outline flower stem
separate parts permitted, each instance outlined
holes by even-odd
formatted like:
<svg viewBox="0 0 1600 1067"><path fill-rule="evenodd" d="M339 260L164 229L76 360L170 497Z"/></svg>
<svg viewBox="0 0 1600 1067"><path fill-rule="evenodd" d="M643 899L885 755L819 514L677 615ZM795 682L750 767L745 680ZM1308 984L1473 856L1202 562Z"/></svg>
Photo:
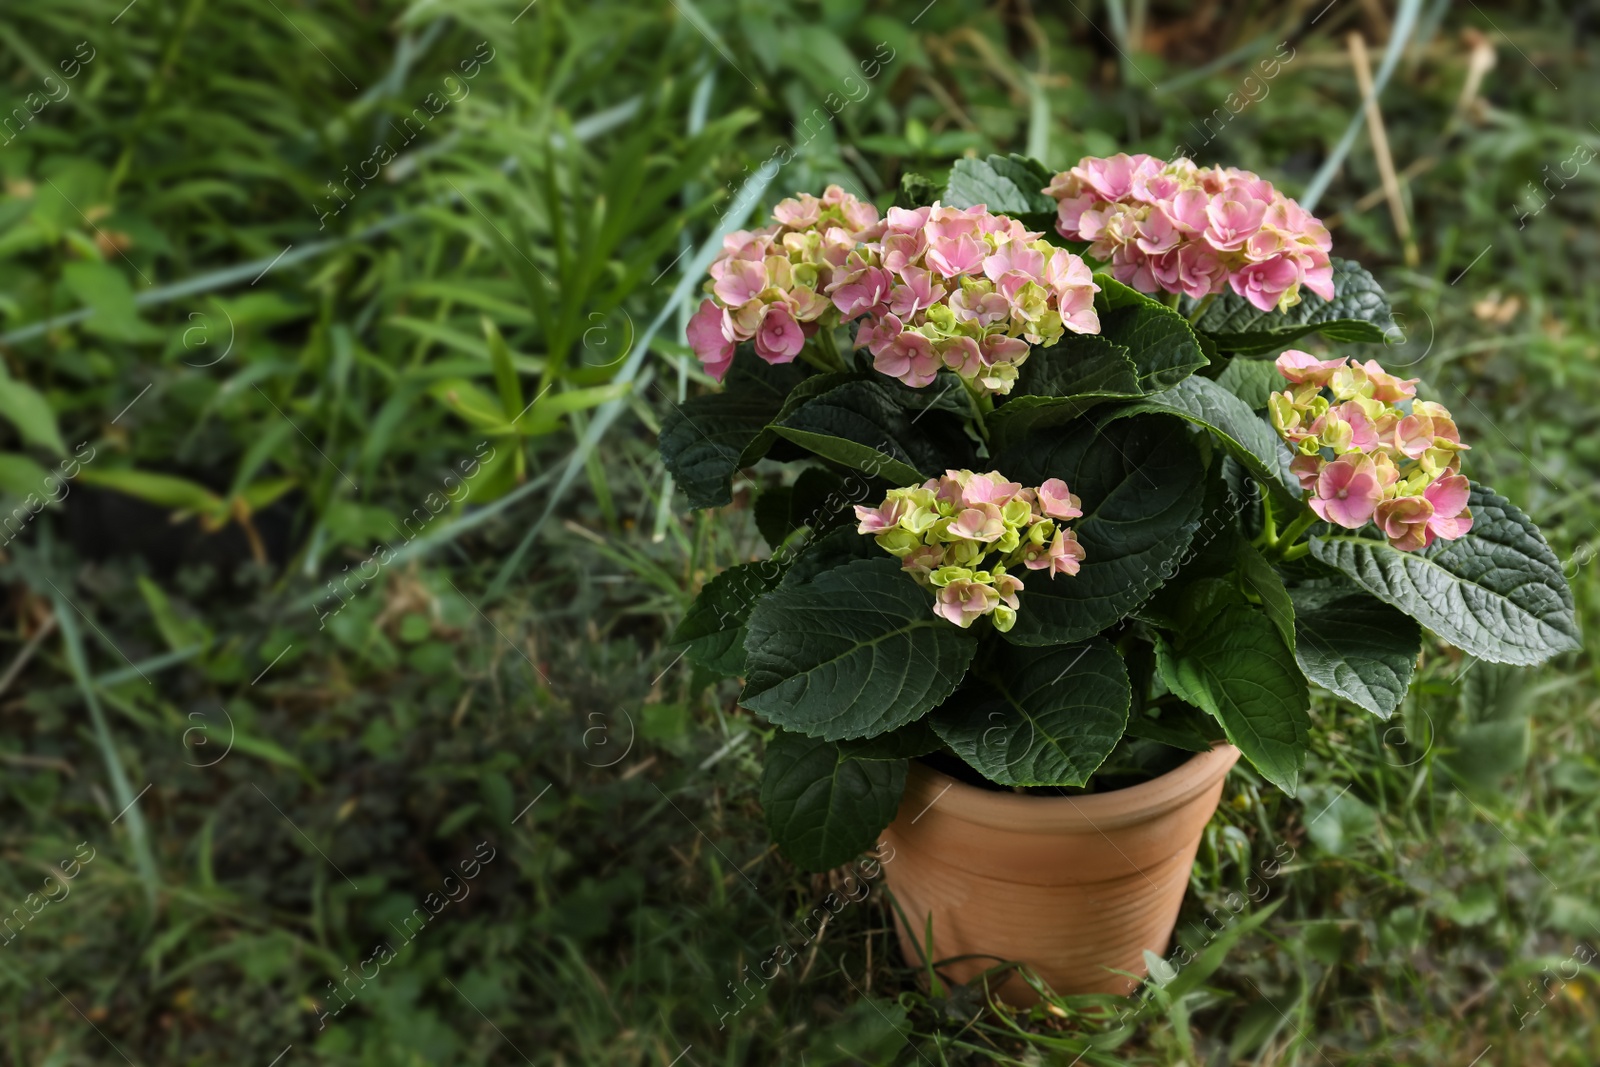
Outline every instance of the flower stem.
<svg viewBox="0 0 1600 1067"><path fill-rule="evenodd" d="M844 359L838 349L833 331L826 327L822 327L815 335L816 346L828 365L824 369L833 372L842 372L846 370Z"/></svg>
<svg viewBox="0 0 1600 1067"><path fill-rule="evenodd" d="M974 421L982 440L986 443L990 441L989 433L986 423L986 416L994 410L994 401L992 396L979 391L970 379L960 378L972 401L977 417Z"/></svg>
<svg viewBox="0 0 1600 1067"><path fill-rule="evenodd" d="M1263 528L1253 542L1257 548L1274 548L1278 542L1277 529L1272 507L1272 497L1268 494L1263 494L1262 500L1263 510Z"/></svg>
<svg viewBox="0 0 1600 1067"><path fill-rule="evenodd" d="M1211 293L1202 298L1193 311L1188 317L1188 321L1192 324L1198 321L1213 300L1217 294Z"/></svg>
<svg viewBox="0 0 1600 1067"><path fill-rule="evenodd" d="M1274 540L1271 545L1277 552L1280 559L1289 560L1301 557L1309 551L1309 546L1295 543L1318 519L1318 515L1307 506Z"/></svg>

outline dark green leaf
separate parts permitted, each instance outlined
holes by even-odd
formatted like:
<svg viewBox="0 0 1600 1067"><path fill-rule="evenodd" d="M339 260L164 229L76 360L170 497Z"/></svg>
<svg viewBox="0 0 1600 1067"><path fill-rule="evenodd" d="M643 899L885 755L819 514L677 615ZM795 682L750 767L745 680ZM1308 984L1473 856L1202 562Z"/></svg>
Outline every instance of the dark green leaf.
<svg viewBox="0 0 1600 1067"><path fill-rule="evenodd" d="M1234 358L1228 360L1224 370L1216 380L1218 384L1236 396L1254 411L1266 411L1271 393L1284 390L1288 384L1271 361Z"/></svg>
<svg viewBox="0 0 1600 1067"><path fill-rule="evenodd" d="M758 600L776 587L783 574L783 568L774 560L732 566L719 574L704 586L672 634L671 643L687 645L684 655L689 661L726 676L741 675L745 667L744 641L746 620Z"/></svg>
<svg viewBox="0 0 1600 1067"><path fill-rule="evenodd" d="M843 524L855 525L852 504L878 501L882 494L875 484L858 472L852 472L846 477L830 467L808 466L801 470L792 486L775 486L766 490L758 497L753 510L758 527L770 546L775 549L798 530L808 529L815 535L826 533Z"/></svg>
<svg viewBox="0 0 1600 1067"><path fill-rule="evenodd" d="M878 835L894 818L903 792L907 768L906 760L872 760L849 757L835 743L781 731L767 748L760 788L760 799L770 833L790 859L806 870L821 871L844 864L874 846Z"/></svg>
<svg viewBox="0 0 1600 1067"><path fill-rule="evenodd" d="M1067 334L1054 346L1034 350L1023 364L1012 392L986 420L998 447L1016 441L1035 431L1065 424L1101 402L1143 396L1138 370L1126 349L1096 335Z"/></svg>
<svg viewBox="0 0 1600 1067"><path fill-rule="evenodd" d="M1385 341L1386 332L1394 328L1390 305L1381 287L1364 268L1350 260L1332 259L1335 299L1329 302L1302 288L1300 303L1284 312L1263 312L1229 290L1217 296L1195 322L1196 329L1210 336L1222 350L1247 355L1263 355L1282 349L1303 336L1319 332L1328 340L1347 343L1375 343ZM1194 302L1185 300L1185 309L1192 309Z"/></svg>
<svg viewBox="0 0 1600 1067"><path fill-rule="evenodd" d="M731 477L742 467L758 459L747 454L781 410L788 395L804 378L806 368L790 364L772 366L740 347L723 392L694 397L675 407L664 419L658 443L664 463L695 508L720 506L731 502Z"/></svg>
<svg viewBox="0 0 1600 1067"><path fill-rule="evenodd" d="M1198 526L1205 482L1203 465L1184 424L1175 418L1147 415L1121 419L1101 429L1081 421L1058 434L1040 435L1001 452L995 467L1024 485L1037 485L1052 477L1062 478L1083 503L1085 515L1072 523L1087 554L1078 575L1052 578L1026 571L1016 626L1004 636L1021 645L1051 645L1080 641L1097 633L1137 607L1175 571Z"/></svg>
<svg viewBox="0 0 1600 1067"><path fill-rule="evenodd" d="M1285 642L1291 649L1296 648L1296 605L1279 574L1252 544L1236 534L1233 539L1239 564L1239 573L1246 589L1254 594L1268 618L1274 623Z"/></svg>
<svg viewBox="0 0 1600 1067"><path fill-rule="evenodd" d="M910 210L925 206L930 206L941 198L938 186L930 179L920 174L906 173L902 177L895 199L895 206Z"/></svg>
<svg viewBox="0 0 1600 1067"><path fill-rule="evenodd" d="M894 558L858 560L820 574L803 584L781 588L761 599L749 618L746 645L749 663L742 703L783 728L832 740L876 736L912 722L943 701L954 690L976 650L977 636L933 614L933 596L902 571Z"/></svg>
<svg viewBox="0 0 1600 1067"><path fill-rule="evenodd" d="M1572 596L1559 561L1529 517L1490 489L1474 484L1468 502L1475 523L1469 533L1455 541L1440 540L1421 552L1400 552L1381 540L1349 534L1310 539L1312 556L1342 571L1370 593L1408 615L1459 649L1491 662L1530 665L1581 647Z"/></svg>
<svg viewBox="0 0 1600 1067"><path fill-rule="evenodd" d="M804 401L772 426L775 432L825 458L883 478L897 485L917 483L948 468L970 466L972 453L961 430L951 427L955 417L937 410L910 412L896 402L889 388L873 380L852 380Z"/></svg>
<svg viewBox="0 0 1600 1067"><path fill-rule="evenodd" d="M1131 694L1122 659L1105 640L1097 638L1082 645L1030 648L1000 645L993 663L964 687L960 696L929 716L934 730L962 759L994 783L1017 786L1083 786L1123 736Z"/></svg>
<svg viewBox="0 0 1600 1067"><path fill-rule="evenodd" d="M825 534L814 536L799 548L797 556L784 574L781 585L786 588L806 583L820 575L856 560L883 559L886 555L876 544L872 536L859 534L853 524L831 530Z"/></svg>
<svg viewBox="0 0 1600 1067"><path fill-rule="evenodd" d="M1175 311L1102 274L1097 274L1094 279L1103 288L1095 299L1101 325L1100 336L1127 349L1138 370L1140 385L1145 392L1168 388L1182 381L1209 362L1193 330L1185 319Z"/></svg>
<svg viewBox="0 0 1600 1067"><path fill-rule="evenodd" d="M1210 431L1256 477L1274 489L1279 497L1298 504L1302 496L1298 481L1290 471L1291 451L1268 423L1241 400L1214 381L1200 377L1189 377L1168 389L1118 411L1112 417L1120 417L1125 413L1148 411L1168 412Z"/></svg>
<svg viewBox="0 0 1600 1067"><path fill-rule="evenodd" d="M1195 708L1184 705L1172 705L1162 709L1159 717L1145 714L1136 714L1129 717L1126 729L1127 736L1155 741L1168 746L1194 752L1205 752L1211 749L1213 742L1222 738L1222 732L1218 723L1209 716Z"/></svg>
<svg viewBox="0 0 1600 1067"><path fill-rule="evenodd" d="M925 717L893 731L873 738L836 741L844 755L854 759L901 760L922 756L941 747L942 741L930 724L931 715Z"/></svg>
<svg viewBox="0 0 1600 1067"><path fill-rule="evenodd" d="M752 507L753 516L758 530L770 548L777 549L794 529L791 517L793 498L793 487L786 485L774 485L764 488L756 498Z"/></svg>
<svg viewBox="0 0 1600 1067"><path fill-rule="evenodd" d="M1400 703L1410 685L1421 646L1421 630L1415 620L1364 592L1348 587L1311 587L1292 590L1296 659L1307 679L1387 720Z"/></svg>
<svg viewBox="0 0 1600 1067"><path fill-rule="evenodd" d="M1271 621L1254 609L1236 606L1225 609L1204 633L1175 650L1163 640L1158 645L1158 662L1163 680L1174 694L1218 719L1227 737L1263 776L1292 796L1305 760L1309 729L1309 692L1292 655Z"/></svg>
<svg viewBox="0 0 1600 1067"><path fill-rule="evenodd" d="M1042 193L1042 189L1050 183L1052 175L1042 164L1018 155L1005 156L991 155L987 159L963 158L956 161L950 173L942 202L947 206L963 208L984 204L990 212L1015 216L1031 228L1038 229L1045 221L1052 227L1059 208L1055 199Z"/></svg>

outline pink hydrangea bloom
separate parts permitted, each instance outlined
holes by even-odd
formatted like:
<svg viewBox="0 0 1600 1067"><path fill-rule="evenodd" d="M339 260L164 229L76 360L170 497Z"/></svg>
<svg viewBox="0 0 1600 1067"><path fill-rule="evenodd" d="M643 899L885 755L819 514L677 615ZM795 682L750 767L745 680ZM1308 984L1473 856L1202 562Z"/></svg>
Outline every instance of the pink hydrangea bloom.
<svg viewBox="0 0 1600 1067"><path fill-rule="evenodd" d="M833 328L841 318L830 295L849 256L862 240L876 237L882 226L875 207L831 185L820 198L803 193L774 207L772 224L760 230L731 232L724 238L723 250L710 267L707 288L710 297L690 320L687 340L709 375L720 381L727 372L737 343L753 341L757 356L771 363L792 362L814 330ZM858 279L854 299L866 306L876 306L884 296L872 284L887 281L882 276Z"/></svg>
<svg viewBox="0 0 1600 1067"><path fill-rule="evenodd" d="M1357 529L1370 521L1382 495L1382 489L1373 460L1365 456L1343 456L1325 465L1319 473L1314 496L1309 504L1321 519L1350 529Z"/></svg>
<svg viewBox="0 0 1600 1067"><path fill-rule="evenodd" d="M1428 521L1428 533L1427 542L1431 544L1435 537L1451 540L1461 537L1471 529L1474 520L1467 509L1467 505L1470 482L1465 476L1451 475L1439 479L1428 486L1422 495L1432 506L1433 512Z"/></svg>
<svg viewBox="0 0 1600 1067"><path fill-rule="evenodd" d="M1327 385L1335 371L1347 365L1347 359L1319 360L1304 351L1290 349L1277 356L1275 363L1281 375L1291 383L1308 384L1320 387Z"/></svg>
<svg viewBox="0 0 1600 1067"><path fill-rule="evenodd" d="M1264 312L1298 304L1302 287L1329 301L1334 297L1330 259L1331 238L1320 222L1256 174L1232 168L1200 168L1185 157L1166 162L1147 155L1119 155L1108 158L1086 157L1070 170L1057 175L1043 191L1058 201L1057 231L1069 239L1091 242L1090 255L1109 263L1114 278L1141 291L1182 293L1196 299L1221 292L1226 286Z"/></svg>
<svg viewBox="0 0 1600 1067"><path fill-rule="evenodd" d="M726 311L711 300L704 300L695 315L691 317L687 330L689 343L701 361L708 375L720 382L725 376L734 356L735 348Z"/></svg>
<svg viewBox="0 0 1600 1067"><path fill-rule="evenodd" d="M1040 509L1046 517L1062 520L1082 517L1081 504L1078 498L1069 492L1065 482L1057 478L1050 478L1039 487L1037 493Z"/></svg>
<svg viewBox="0 0 1600 1067"><path fill-rule="evenodd" d="M1045 241L1012 218L992 214L981 206L959 209L937 204L913 210L891 208L882 224L845 261L827 290L842 321L861 320L855 344L871 352L876 369L915 387L929 384L940 368L950 369L982 393L1007 393L1032 345L1053 345L1065 332L1098 333L1093 274L1080 258Z"/></svg>
<svg viewBox="0 0 1600 1067"><path fill-rule="evenodd" d="M993 586L966 579L956 579L938 590L934 613L963 628L969 628L977 619L994 610L1001 602L1001 596Z"/></svg>
<svg viewBox="0 0 1600 1067"><path fill-rule="evenodd" d="M1378 504L1375 513L1378 526L1396 549L1404 551L1416 551L1425 547L1431 540L1428 527L1433 517L1434 509L1430 501L1420 496L1406 496L1384 500Z"/></svg>
<svg viewBox="0 0 1600 1067"><path fill-rule="evenodd" d="M1065 528L1057 531L1050 545L1047 558L1049 575L1053 578L1058 574L1077 575L1081 562L1085 557L1085 553L1074 532Z"/></svg>
<svg viewBox="0 0 1600 1067"><path fill-rule="evenodd" d="M1414 399L1417 380L1395 377L1373 361L1321 360L1295 349L1279 355L1276 367L1292 388L1272 395L1268 407L1271 423L1296 452L1290 466L1315 513L1324 520L1354 530L1373 520L1394 549L1417 552L1439 539L1452 540L1467 534L1473 521L1467 506L1470 482L1458 473L1461 453L1467 449L1448 410L1436 403Z"/></svg>
<svg viewBox="0 0 1600 1067"><path fill-rule="evenodd" d="M987 614L997 630L1009 630L1016 620L1023 583L1011 570L1018 567L1047 571L1049 578L1077 574L1086 552L1064 520L1082 515L1079 501L1059 478L1032 488L1010 481L999 472L976 473L966 470L949 470L919 486L891 490L878 507L855 506L858 533L874 535L879 546L901 559L901 567L921 585L935 590L937 615L964 627Z"/></svg>

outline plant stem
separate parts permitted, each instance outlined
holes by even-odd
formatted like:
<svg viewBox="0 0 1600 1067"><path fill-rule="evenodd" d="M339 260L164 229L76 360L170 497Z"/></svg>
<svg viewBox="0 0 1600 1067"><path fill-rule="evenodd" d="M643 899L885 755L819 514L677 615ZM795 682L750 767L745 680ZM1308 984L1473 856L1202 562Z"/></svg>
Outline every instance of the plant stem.
<svg viewBox="0 0 1600 1067"><path fill-rule="evenodd" d="M1263 514L1263 528L1253 542L1257 548L1270 548L1275 547L1278 541L1276 523L1272 507L1272 497L1268 494L1262 494Z"/></svg>
<svg viewBox="0 0 1600 1067"><path fill-rule="evenodd" d="M1318 519L1318 515L1307 506L1302 514L1287 526L1277 538L1274 547L1283 546L1279 558L1286 559L1297 558L1309 550L1309 546L1294 544ZM1297 548L1305 549L1293 556L1288 554Z"/></svg>
<svg viewBox="0 0 1600 1067"><path fill-rule="evenodd" d="M990 441L989 433L986 423L986 416L994 410L994 404L993 397L977 390L973 383L965 378L961 378L962 383L972 400L977 417L974 421L982 440L986 443Z"/></svg>
<svg viewBox="0 0 1600 1067"><path fill-rule="evenodd" d="M1211 293L1202 298L1193 311L1188 317L1188 321L1192 324L1196 322L1215 298L1217 294Z"/></svg>
<svg viewBox="0 0 1600 1067"><path fill-rule="evenodd" d="M824 369L833 372L842 372L846 370L843 357L839 351L832 330L822 327L815 336L816 347L828 364Z"/></svg>

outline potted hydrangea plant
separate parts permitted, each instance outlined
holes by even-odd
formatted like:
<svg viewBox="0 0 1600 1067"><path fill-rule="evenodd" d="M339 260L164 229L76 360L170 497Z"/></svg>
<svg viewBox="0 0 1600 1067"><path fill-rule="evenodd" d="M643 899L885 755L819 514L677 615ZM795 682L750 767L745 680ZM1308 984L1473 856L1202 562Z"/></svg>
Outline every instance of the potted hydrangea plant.
<svg viewBox="0 0 1600 1067"><path fill-rule="evenodd" d="M1461 472L1465 445L1446 409L1370 359L1316 356L1289 346L1314 333L1335 344L1380 344L1393 323L1384 293L1361 266L1332 257L1327 229L1264 179L1243 171L1119 154L1055 175L1019 156L959 160L942 191L909 177L886 214L837 188L780 202L768 227L729 235L687 333L719 391L689 399L662 424L662 457L695 508L729 504L734 474L755 467L755 518L772 555L728 568L705 584L674 636L698 666L743 680L742 704L774 726L760 791L771 833L797 865L826 870L881 842L907 956L966 957L947 972L964 980L1000 959L1024 960L1060 992L1125 989L1145 950L1165 951L1203 827L1237 758L1292 795L1307 754L1312 684L1387 719L1411 683L1424 629L1476 658L1527 665L1579 646L1571 597L1558 560L1521 510Z"/></svg>

